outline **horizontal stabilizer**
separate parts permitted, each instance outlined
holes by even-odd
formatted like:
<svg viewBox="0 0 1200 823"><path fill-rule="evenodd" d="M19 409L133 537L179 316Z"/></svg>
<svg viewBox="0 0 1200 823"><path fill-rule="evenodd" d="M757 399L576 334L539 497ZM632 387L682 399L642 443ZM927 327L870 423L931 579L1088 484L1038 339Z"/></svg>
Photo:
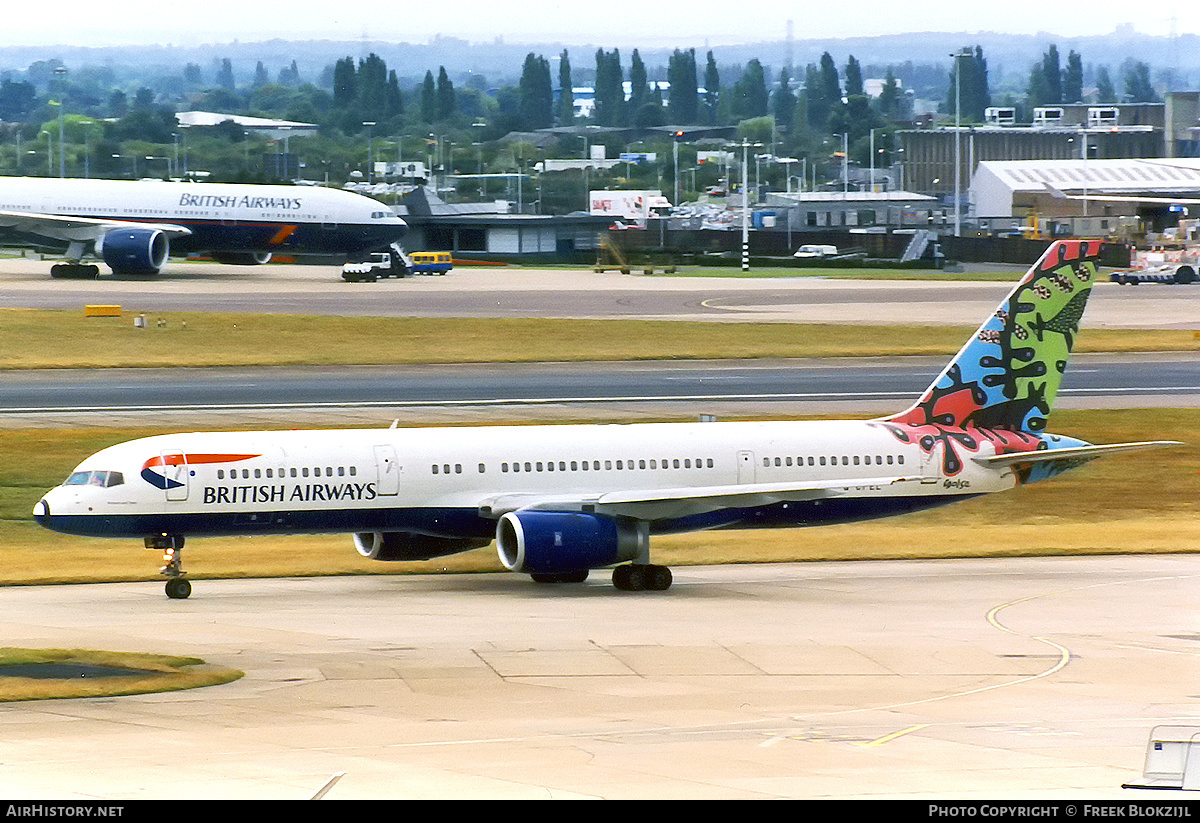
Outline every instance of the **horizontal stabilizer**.
<svg viewBox="0 0 1200 823"><path fill-rule="evenodd" d="M1086 461L1111 454L1171 446L1187 445L1177 441L1144 441L1120 444L1096 445L1005 454L988 457L980 457L972 458L979 464L991 467L999 467L1017 465L1025 465L1060 460Z"/></svg>

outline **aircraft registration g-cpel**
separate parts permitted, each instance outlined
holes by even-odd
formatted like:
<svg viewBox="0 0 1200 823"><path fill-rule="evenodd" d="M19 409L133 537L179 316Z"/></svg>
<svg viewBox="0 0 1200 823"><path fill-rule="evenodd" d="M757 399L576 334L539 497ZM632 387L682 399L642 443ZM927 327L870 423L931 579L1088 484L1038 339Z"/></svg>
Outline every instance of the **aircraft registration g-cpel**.
<svg viewBox="0 0 1200 823"><path fill-rule="evenodd" d="M621 590L665 590L672 582L669 568L649 563L649 536L695 530L812 526L914 512L1043 479L1108 453L1168 444L1162 441L1096 446L1045 431L1047 422L1096 272L1100 241L1055 242L916 402L903 413L872 420L566 425L173 434L139 439L110 447L84 460L63 484L47 493L33 511L38 524L73 535L144 539L146 546L165 550L168 596L187 597L191 589L180 564L186 536L350 532L360 554L378 560L424 560L483 547L495 539L503 566L542 582L583 581L591 570L615 565L612 583Z"/></svg>
<svg viewBox="0 0 1200 823"><path fill-rule="evenodd" d="M385 204L355 193L323 187L83 179L24 178L0 177L0 231L17 243L64 248L66 261L51 267L55 277L97 277L98 266L83 261L89 254L102 261L117 275L157 275L171 254L207 253L219 262L235 264L264 264L275 254L307 253L363 260L371 253L391 248L399 255L399 241L408 226Z"/></svg>

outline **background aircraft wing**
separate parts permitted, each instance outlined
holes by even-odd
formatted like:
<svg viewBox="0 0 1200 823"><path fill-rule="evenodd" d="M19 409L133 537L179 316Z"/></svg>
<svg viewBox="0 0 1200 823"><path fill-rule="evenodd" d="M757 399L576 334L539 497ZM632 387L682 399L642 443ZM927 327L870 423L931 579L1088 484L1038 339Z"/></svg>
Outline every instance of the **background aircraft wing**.
<svg viewBox="0 0 1200 823"><path fill-rule="evenodd" d="M172 237L191 235L191 230L183 226L167 223L141 222L66 216L14 211L0 211L0 228L6 228L68 242L93 240L116 228L157 229Z"/></svg>

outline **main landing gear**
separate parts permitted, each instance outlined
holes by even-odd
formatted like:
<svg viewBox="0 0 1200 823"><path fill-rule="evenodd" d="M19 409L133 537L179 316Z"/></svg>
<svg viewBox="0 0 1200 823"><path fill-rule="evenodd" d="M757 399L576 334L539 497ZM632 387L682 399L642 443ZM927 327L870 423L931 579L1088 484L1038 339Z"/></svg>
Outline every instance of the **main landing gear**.
<svg viewBox="0 0 1200 823"><path fill-rule="evenodd" d="M669 567L652 564L631 563L617 566L613 569L612 579L614 587L621 591L666 591L672 585L673 577Z"/></svg>
<svg viewBox="0 0 1200 823"><path fill-rule="evenodd" d="M165 594L172 599L185 599L189 597L192 589L191 584L182 568L182 551L184 540L183 536L165 535L161 535L154 537L147 537L144 542L147 548L163 551L163 558L166 564L160 569L160 573L168 578L165 585Z"/></svg>
<svg viewBox="0 0 1200 823"><path fill-rule="evenodd" d="M614 567L612 577L614 587L621 591L665 591L672 585L673 577L669 567L643 563L629 563ZM537 583L547 584L580 583L588 579L588 569L574 572L556 573L533 573L530 578Z"/></svg>

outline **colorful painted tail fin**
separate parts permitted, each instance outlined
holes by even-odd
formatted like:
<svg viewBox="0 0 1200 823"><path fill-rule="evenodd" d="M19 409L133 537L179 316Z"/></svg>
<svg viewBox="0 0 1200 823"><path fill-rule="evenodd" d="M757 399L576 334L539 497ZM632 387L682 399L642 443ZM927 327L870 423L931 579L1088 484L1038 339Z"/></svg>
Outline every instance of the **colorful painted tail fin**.
<svg viewBox="0 0 1200 823"><path fill-rule="evenodd" d="M1046 420L1055 399L1095 277L1101 242L1096 240L1055 241L1003 302L910 409L884 422L1037 433L1045 430Z"/></svg>

